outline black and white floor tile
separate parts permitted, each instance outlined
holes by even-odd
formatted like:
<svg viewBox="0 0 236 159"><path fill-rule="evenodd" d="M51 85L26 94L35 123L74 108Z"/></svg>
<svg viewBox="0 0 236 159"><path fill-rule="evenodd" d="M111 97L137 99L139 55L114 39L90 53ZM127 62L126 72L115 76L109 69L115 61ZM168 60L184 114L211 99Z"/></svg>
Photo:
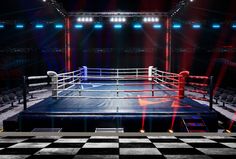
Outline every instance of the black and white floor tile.
<svg viewBox="0 0 236 159"><path fill-rule="evenodd" d="M63 137L54 136L50 137L32 136L26 137L0 137L0 159L49 159L53 158L58 159L116 159L125 159L165 159L208 159L215 158L236 159L236 137L226 136L227 137L219 136L204 136L200 137L186 136L139 136L91 136L71 137L67 136Z"/></svg>

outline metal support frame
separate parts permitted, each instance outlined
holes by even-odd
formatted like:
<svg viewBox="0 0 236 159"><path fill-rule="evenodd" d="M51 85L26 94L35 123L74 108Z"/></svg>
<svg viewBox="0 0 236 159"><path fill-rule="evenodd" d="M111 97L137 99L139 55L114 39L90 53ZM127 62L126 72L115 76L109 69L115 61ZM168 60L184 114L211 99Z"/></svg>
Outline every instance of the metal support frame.
<svg viewBox="0 0 236 159"><path fill-rule="evenodd" d="M65 55L66 61L65 65L67 71L70 71L71 59L68 59L68 55L70 51L70 42L67 37L70 32L70 24L69 28L67 24L69 20L69 24L70 23L70 18L73 17L83 16L98 17L107 17L120 16L131 17L135 17L139 18L149 16L155 16L162 17L166 18L169 22L169 26L167 29L168 42L166 48L166 57L168 57L166 66L165 65L166 71L172 72L171 65L171 19L182 9L191 2L188 0L182 0L176 5L174 9L173 9L168 12L66 12L64 8L60 5L58 3L56 0L50 0L49 3L51 5L65 18L66 25L65 30L65 35L67 40L65 42L66 49Z"/></svg>
<svg viewBox="0 0 236 159"><path fill-rule="evenodd" d="M213 89L214 91L213 82L213 76L210 77L209 86L209 96L210 96L209 100L209 104L210 110L213 110Z"/></svg>
<svg viewBox="0 0 236 159"><path fill-rule="evenodd" d="M165 71L169 72L173 71L171 69L171 37L172 39L171 32L171 17L167 17L166 22L166 43L165 58Z"/></svg>
<svg viewBox="0 0 236 159"><path fill-rule="evenodd" d="M70 26L71 26L70 22L70 18L68 17L66 17L65 20L65 68L67 69L64 69L68 72L72 71L71 70L71 45L70 47L71 41L71 32L70 34L71 29Z"/></svg>
<svg viewBox="0 0 236 159"><path fill-rule="evenodd" d="M98 17L110 17L117 16L134 17L140 17L153 16L166 17L168 16L168 12L68 12L68 16L73 17L83 16Z"/></svg>
<svg viewBox="0 0 236 159"><path fill-rule="evenodd" d="M27 108L27 77L25 76L23 76L23 110L26 110Z"/></svg>

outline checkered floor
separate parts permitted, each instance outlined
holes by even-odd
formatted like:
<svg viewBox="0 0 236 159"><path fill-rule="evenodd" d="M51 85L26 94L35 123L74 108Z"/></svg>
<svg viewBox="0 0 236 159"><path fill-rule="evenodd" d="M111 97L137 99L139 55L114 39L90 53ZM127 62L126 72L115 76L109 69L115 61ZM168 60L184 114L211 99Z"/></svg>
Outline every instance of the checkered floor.
<svg viewBox="0 0 236 159"><path fill-rule="evenodd" d="M119 159L117 158L126 159L150 159L154 158L157 159L161 158L174 159L184 158L189 159L207 159L211 158L230 159L236 159L236 137L206 136L205 137L181 136L176 137L174 136L132 136L106 136L66 137L38 137L0 137L0 159L19 159L30 158L28 159L41 158L48 159L52 158L59 159L63 158L68 159L72 158L77 159Z"/></svg>

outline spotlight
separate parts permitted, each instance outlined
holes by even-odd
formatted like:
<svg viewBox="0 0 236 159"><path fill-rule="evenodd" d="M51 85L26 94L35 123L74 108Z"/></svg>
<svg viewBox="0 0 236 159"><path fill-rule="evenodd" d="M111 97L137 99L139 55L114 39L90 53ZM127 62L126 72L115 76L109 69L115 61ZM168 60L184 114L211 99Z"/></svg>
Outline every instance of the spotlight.
<svg viewBox="0 0 236 159"><path fill-rule="evenodd" d="M46 2L48 0L43 0L41 1Z"/></svg>
<svg viewBox="0 0 236 159"><path fill-rule="evenodd" d="M142 129L141 128L140 133L145 133L145 131L146 130Z"/></svg>
<svg viewBox="0 0 236 159"><path fill-rule="evenodd" d="M215 29L220 29L221 25L219 24L212 24L212 28Z"/></svg>
<svg viewBox="0 0 236 159"><path fill-rule="evenodd" d="M144 17L143 20L143 22L148 23L146 22L150 23L159 22L159 18L155 17Z"/></svg>
<svg viewBox="0 0 236 159"><path fill-rule="evenodd" d="M147 18L146 17L142 20L145 22L147 22Z"/></svg>
<svg viewBox="0 0 236 159"><path fill-rule="evenodd" d="M201 25L199 24L193 24L192 27L194 29L200 29L201 27Z"/></svg>
<svg viewBox="0 0 236 159"><path fill-rule="evenodd" d="M103 27L103 25L101 24L95 24L94 27L96 29L102 29Z"/></svg>
<svg viewBox="0 0 236 159"><path fill-rule="evenodd" d="M173 24L173 28L176 29L180 29L182 27L181 24Z"/></svg>
<svg viewBox="0 0 236 159"><path fill-rule="evenodd" d="M235 29L236 29L236 24L232 24L232 28Z"/></svg>
<svg viewBox="0 0 236 159"><path fill-rule="evenodd" d="M154 24L153 27L155 29L161 29L162 27L162 25L160 24Z"/></svg>
<svg viewBox="0 0 236 159"><path fill-rule="evenodd" d="M62 29L64 27L63 24L55 24L55 28L58 29Z"/></svg>
<svg viewBox="0 0 236 159"><path fill-rule="evenodd" d="M2 24L0 24L0 29L3 29L5 26Z"/></svg>
<svg viewBox="0 0 236 159"><path fill-rule="evenodd" d="M19 29L23 29L24 27L24 25L22 24L16 24L16 28Z"/></svg>
<svg viewBox="0 0 236 159"><path fill-rule="evenodd" d="M194 0L190 0L190 2L194 2Z"/></svg>
<svg viewBox="0 0 236 159"><path fill-rule="evenodd" d="M114 27L116 29L121 29L123 26L120 24L114 24L113 28Z"/></svg>
<svg viewBox="0 0 236 159"><path fill-rule="evenodd" d="M75 24L75 26L73 26L77 29L82 29L83 27L83 25L81 24Z"/></svg>
<svg viewBox="0 0 236 159"><path fill-rule="evenodd" d="M173 133L174 131L170 129L168 131L169 133Z"/></svg>
<svg viewBox="0 0 236 159"><path fill-rule="evenodd" d="M124 23L125 21L126 23L126 18L124 17L111 17L110 20L110 22L114 22L115 23L120 22L118 23L122 22Z"/></svg>
<svg viewBox="0 0 236 159"><path fill-rule="evenodd" d="M231 133L231 131L227 129L226 129L222 132L227 133Z"/></svg>
<svg viewBox="0 0 236 159"><path fill-rule="evenodd" d="M93 18L91 17L81 17L77 18L78 23L79 22L84 22L82 23L86 22L85 23L93 22Z"/></svg>
<svg viewBox="0 0 236 159"><path fill-rule="evenodd" d="M40 29L44 28L44 25L42 24L37 24L36 23L35 28Z"/></svg>
<svg viewBox="0 0 236 159"><path fill-rule="evenodd" d="M135 24L134 23L133 28L137 29L141 29L142 27L142 25L140 24Z"/></svg>

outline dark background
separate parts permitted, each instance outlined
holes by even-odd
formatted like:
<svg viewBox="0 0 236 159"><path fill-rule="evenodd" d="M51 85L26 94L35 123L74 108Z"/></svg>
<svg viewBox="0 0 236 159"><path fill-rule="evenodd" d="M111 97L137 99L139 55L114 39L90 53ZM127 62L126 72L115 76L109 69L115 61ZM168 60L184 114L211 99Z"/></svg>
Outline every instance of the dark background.
<svg viewBox="0 0 236 159"><path fill-rule="evenodd" d="M55 23L63 23L63 18L52 6L39 0L9 0L0 2L0 21L6 25L5 29L0 29L0 78L1 82L0 87L14 87L18 86L23 75L39 75L46 74L46 70L53 70L59 72L64 71L64 30L57 30L53 27ZM236 21L236 11L234 8L236 1L232 0L217 1L213 0L197 0L187 6L173 18L173 22L180 22L183 26L181 29L172 31L172 71L177 72L184 70L190 70L191 74L196 75L214 75L216 83L218 81L223 87L235 87L236 73L236 58L235 54L236 42L236 30L231 28L232 23ZM134 30L132 27L132 22L126 23L122 30L113 30L112 24L104 22L104 28L101 30L94 30L92 25L88 25L81 30L72 29L72 68L76 69L81 66L86 65L90 67L146 67L150 65L156 66L160 69L164 69L165 33L165 28L158 30L154 30L151 25L145 24L143 30ZM179 0L57 0L68 12L79 11L128 11L132 12L149 11L153 11L164 12L169 11L176 6ZM201 30L195 30L190 27L193 22L200 22L202 26ZM38 30L34 28L35 23L44 22L46 27L42 30ZM220 23L223 27L218 30L213 30L210 25L216 22ZM23 23L27 26L22 30L18 30L14 27L16 23ZM160 21L164 26L164 18Z"/></svg>

